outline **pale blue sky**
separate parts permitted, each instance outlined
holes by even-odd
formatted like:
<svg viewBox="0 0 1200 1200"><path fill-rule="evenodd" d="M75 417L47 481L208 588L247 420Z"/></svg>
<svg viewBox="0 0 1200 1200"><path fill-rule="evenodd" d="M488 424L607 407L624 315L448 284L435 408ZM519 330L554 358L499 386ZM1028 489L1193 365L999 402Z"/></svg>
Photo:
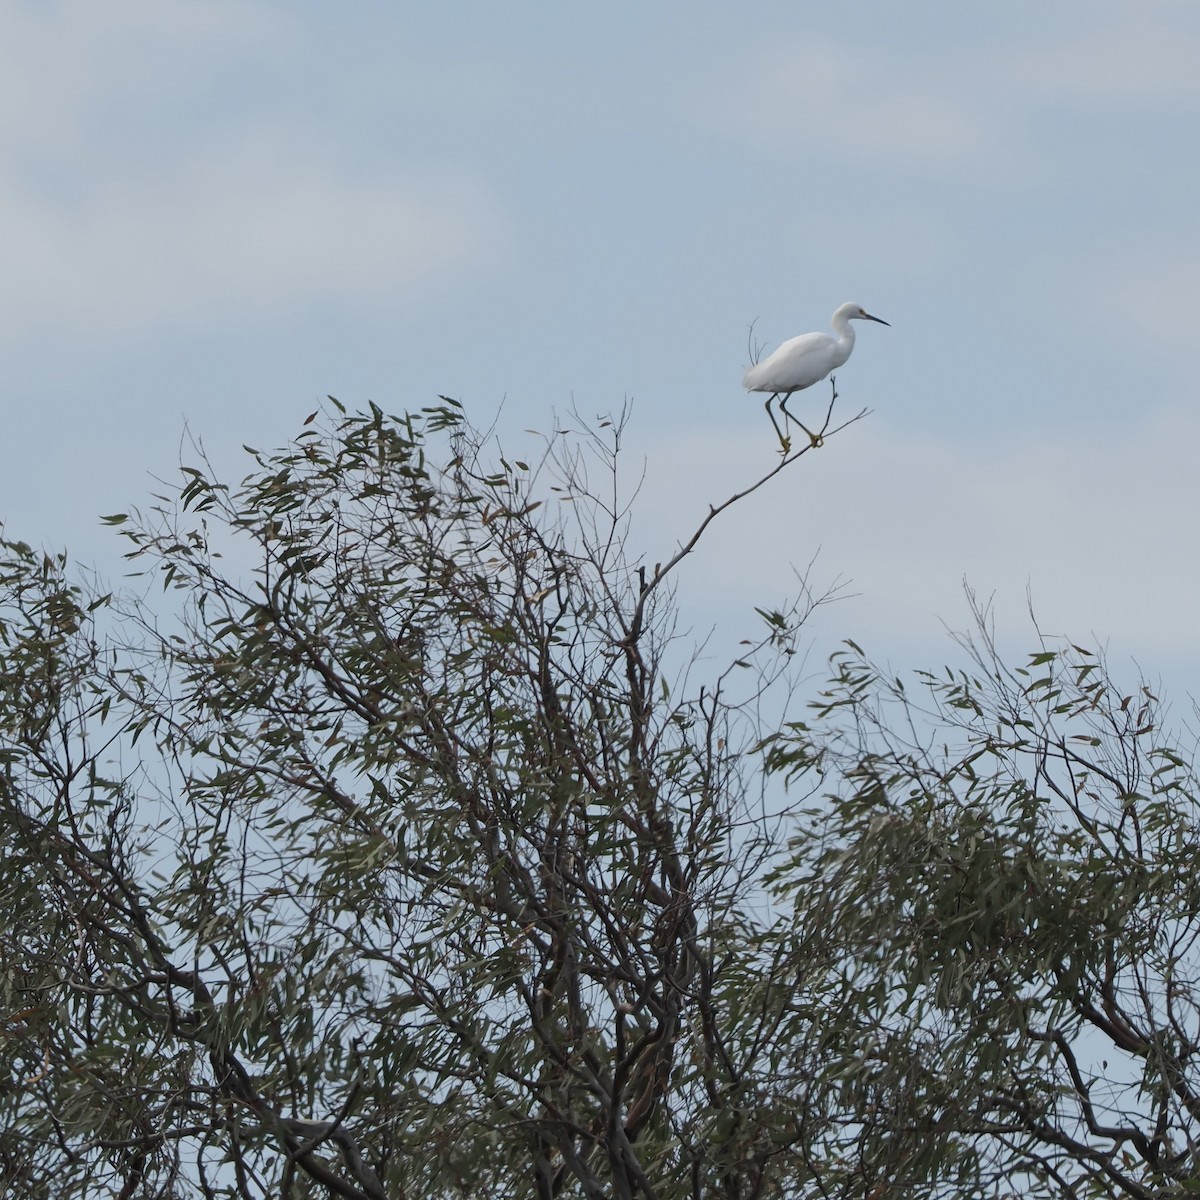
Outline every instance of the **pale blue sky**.
<svg viewBox="0 0 1200 1200"><path fill-rule="evenodd" d="M679 579L698 625L777 600L818 548L817 580L844 577L858 595L821 616L821 639L852 636L907 666L946 658L939 619L962 624L964 574L1019 626L1027 584L1046 628L1099 639L1188 687L1199 664L1196 453L1200 351L1200 4L1162 0L1017 0L1001 5L926 3L331 4L208 0L43 0L0 10L0 347L7 426L0 467L0 512L9 533L111 568L121 548L96 518L137 504L175 466L184 419L219 461L237 470L236 447L283 443L323 394L397 411L448 392L486 425L504 400L503 429L549 428L552 409L610 410L633 397L632 456L647 460L643 544L665 547L773 456L770 424L739 387L749 321L766 344L824 325L836 305L854 299L894 325L866 327L839 381L846 408L870 405L875 415L732 513ZM701 603L719 573L721 613Z"/></svg>

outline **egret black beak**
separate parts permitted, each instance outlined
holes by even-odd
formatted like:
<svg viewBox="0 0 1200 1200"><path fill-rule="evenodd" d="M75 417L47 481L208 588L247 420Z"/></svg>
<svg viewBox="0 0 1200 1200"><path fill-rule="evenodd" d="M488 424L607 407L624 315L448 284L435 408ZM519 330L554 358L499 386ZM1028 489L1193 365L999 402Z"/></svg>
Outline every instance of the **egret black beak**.
<svg viewBox="0 0 1200 1200"><path fill-rule="evenodd" d="M869 320L886 325L890 328L890 324L882 319L871 315L863 311L862 317Z"/></svg>

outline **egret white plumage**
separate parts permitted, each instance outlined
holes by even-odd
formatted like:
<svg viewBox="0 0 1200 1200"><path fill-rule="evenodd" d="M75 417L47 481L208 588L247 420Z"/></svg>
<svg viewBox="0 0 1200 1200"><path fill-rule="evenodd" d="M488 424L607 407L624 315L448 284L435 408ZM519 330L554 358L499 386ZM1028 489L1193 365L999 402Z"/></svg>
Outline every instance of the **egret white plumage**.
<svg viewBox="0 0 1200 1200"><path fill-rule="evenodd" d="M786 422L795 419L786 407L786 402L793 392L807 388L823 379L848 359L855 345L855 333L849 322L853 320L869 320L886 325L890 323L868 313L857 303L845 303L836 310L831 319L834 336L818 332L803 334L787 340L765 359L749 367L744 374L743 385L748 391L771 393L765 406L782 444L787 447L788 441L780 429L770 406L777 397ZM816 445L820 439L796 421Z"/></svg>

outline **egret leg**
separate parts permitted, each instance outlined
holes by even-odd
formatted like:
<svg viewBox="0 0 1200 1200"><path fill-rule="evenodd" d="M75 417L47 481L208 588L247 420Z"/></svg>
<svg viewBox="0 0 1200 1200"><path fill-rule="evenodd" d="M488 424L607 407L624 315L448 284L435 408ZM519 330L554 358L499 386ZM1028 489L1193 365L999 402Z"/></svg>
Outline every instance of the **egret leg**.
<svg viewBox="0 0 1200 1200"><path fill-rule="evenodd" d="M780 428L771 407L773 401L778 397L779 393L774 393L766 400L765 409L771 421L781 445L785 454L790 450L790 439L786 437L784 433ZM781 409L784 403L781 401Z"/></svg>
<svg viewBox="0 0 1200 1200"><path fill-rule="evenodd" d="M816 434L809 430L804 424L794 417L786 407L786 397L780 401L780 410L784 413L786 422L793 422L798 425L809 438L811 445L815 448L823 445L823 438L820 434Z"/></svg>

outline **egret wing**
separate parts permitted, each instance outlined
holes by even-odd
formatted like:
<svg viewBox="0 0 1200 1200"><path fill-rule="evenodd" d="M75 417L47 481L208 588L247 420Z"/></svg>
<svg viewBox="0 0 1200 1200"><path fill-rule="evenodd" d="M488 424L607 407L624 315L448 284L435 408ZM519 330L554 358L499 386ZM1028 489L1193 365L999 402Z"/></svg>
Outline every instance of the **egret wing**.
<svg viewBox="0 0 1200 1200"><path fill-rule="evenodd" d="M748 369L745 374L743 384L748 390L766 392L790 392L810 386L826 376L838 364L834 358L837 347L837 341L824 333L810 333L797 336L783 343L766 359Z"/></svg>

